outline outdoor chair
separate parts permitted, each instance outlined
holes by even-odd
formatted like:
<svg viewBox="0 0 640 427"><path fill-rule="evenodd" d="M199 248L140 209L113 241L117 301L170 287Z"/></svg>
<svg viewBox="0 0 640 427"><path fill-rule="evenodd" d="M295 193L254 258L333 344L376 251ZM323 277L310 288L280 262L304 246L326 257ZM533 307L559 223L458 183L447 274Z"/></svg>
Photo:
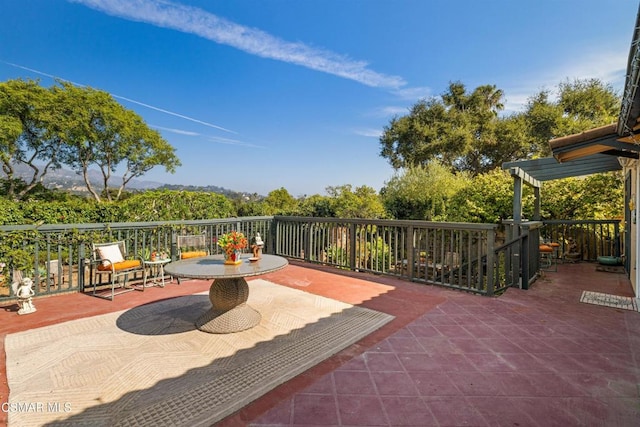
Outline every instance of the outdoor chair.
<svg viewBox="0 0 640 427"><path fill-rule="evenodd" d="M50 287L61 286L64 282L64 274L60 274L60 264L59 260L52 260L45 263L46 269L47 278L47 282Z"/></svg>
<svg viewBox="0 0 640 427"><path fill-rule="evenodd" d="M205 232L200 234L184 235L178 235L176 239L177 256L178 260L202 257L210 255L207 244ZM181 284L181 279L177 277L177 283Z"/></svg>
<svg viewBox="0 0 640 427"><path fill-rule="evenodd" d="M105 298L112 300L117 295L134 290L135 288L126 286L131 273L143 272L143 262L139 259L127 259L126 243L123 241L116 242L102 243L94 243L92 246L92 266L95 276L93 279L93 295ZM102 276L105 274L109 275L109 280L111 287L111 298L96 294L97 280L99 276L102 284ZM115 291L116 285L122 289L117 294Z"/></svg>
<svg viewBox="0 0 640 427"><path fill-rule="evenodd" d="M557 271L557 266L558 256L557 254L559 245L554 243L543 243L545 242L539 244L539 266L540 270L549 271Z"/></svg>

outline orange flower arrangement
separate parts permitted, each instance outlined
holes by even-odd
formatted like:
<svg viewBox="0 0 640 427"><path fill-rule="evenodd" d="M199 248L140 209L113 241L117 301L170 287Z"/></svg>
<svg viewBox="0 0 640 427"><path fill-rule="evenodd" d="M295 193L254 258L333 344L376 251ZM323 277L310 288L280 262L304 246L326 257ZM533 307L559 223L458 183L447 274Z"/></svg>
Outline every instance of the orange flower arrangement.
<svg viewBox="0 0 640 427"><path fill-rule="evenodd" d="M222 248L229 259L235 261L235 253L242 250L248 246L248 241L244 234L236 231L232 231L221 236L217 241L218 246Z"/></svg>

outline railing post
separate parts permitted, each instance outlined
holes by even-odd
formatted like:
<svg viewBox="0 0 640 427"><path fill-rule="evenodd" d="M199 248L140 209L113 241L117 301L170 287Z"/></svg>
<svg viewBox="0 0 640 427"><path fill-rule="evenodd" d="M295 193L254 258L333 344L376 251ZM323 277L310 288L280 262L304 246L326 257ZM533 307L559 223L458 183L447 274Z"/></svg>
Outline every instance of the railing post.
<svg viewBox="0 0 640 427"><path fill-rule="evenodd" d="M621 249L620 228L620 223L615 221L614 226L614 251L613 255L617 257L621 256Z"/></svg>
<svg viewBox="0 0 640 427"><path fill-rule="evenodd" d="M177 260L177 235L175 230L171 230L171 241L170 252L170 256L172 260ZM211 236L210 236L207 242L207 248L209 245L210 240L211 242Z"/></svg>
<svg viewBox="0 0 640 427"><path fill-rule="evenodd" d="M488 296L494 296L494 281L496 265L495 252L495 228L487 231L487 293Z"/></svg>
<svg viewBox="0 0 640 427"><path fill-rule="evenodd" d="M86 267L85 262L86 262L85 243L80 241L78 255L79 259L78 260L78 286L81 293L84 289L85 283L85 269Z"/></svg>
<svg viewBox="0 0 640 427"><path fill-rule="evenodd" d="M271 220L269 237L266 242L266 249L267 249L266 253L277 255L276 250L276 245L275 243L278 238L278 221L276 217L272 217Z"/></svg>
<svg viewBox="0 0 640 427"><path fill-rule="evenodd" d="M352 271L356 269L356 223L352 222L349 226L349 267Z"/></svg>
<svg viewBox="0 0 640 427"><path fill-rule="evenodd" d="M303 228L304 235L303 238L304 256L304 260L308 262L311 260L311 250L312 230L313 226L310 220Z"/></svg>
<svg viewBox="0 0 640 427"><path fill-rule="evenodd" d="M413 280L414 276L414 262L415 264L414 256L415 252L414 243L415 242L414 235L415 231L413 226L409 225L406 229L406 253L407 265L406 267L409 280Z"/></svg>
<svg viewBox="0 0 640 427"><path fill-rule="evenodd" d="M521 281L521 288L525 290L529 289L529 265L530 261L529 256L529 249L530 233L525 233L520 241L521 249L520 251L521 255L520 261Z"/></svg>

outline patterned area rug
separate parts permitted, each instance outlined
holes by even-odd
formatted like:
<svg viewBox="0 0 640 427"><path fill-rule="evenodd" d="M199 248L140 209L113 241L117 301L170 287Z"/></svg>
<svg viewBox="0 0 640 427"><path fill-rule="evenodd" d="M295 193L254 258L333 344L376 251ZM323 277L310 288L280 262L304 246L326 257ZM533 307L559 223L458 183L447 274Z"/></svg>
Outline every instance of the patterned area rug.
<svg viewBox="0 0 640 427"><path fill-rule="evenodd" d="M195 329L194 322L210 305L207 294L198 294L152 303L128 310L64 323L9 335L6 339L7 375L9 386L9 425L176 426L211 425L241 408L273 388L359 340L390 321L393 316L278 285L262 280L249 281L250 292L249 303L262 314L261 324L249 330L226 335L208 334Z"/></svg>
<svg viewBox="0 0 640 427"><path fill-rule="evenodd" d="M589 291L583 291L580 302L628 310L639 311L637 303L635 298L631 297L620 296Z"/></svg>

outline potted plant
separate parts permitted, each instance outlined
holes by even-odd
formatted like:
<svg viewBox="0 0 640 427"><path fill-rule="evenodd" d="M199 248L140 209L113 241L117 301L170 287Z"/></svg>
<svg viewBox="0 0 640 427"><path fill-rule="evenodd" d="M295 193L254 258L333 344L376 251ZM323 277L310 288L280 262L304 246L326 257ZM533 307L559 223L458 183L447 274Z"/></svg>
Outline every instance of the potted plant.
<svg viewBox="0 0 640 427"><path fill-rule="evenodd" d="M139 250L138 253L139 258L146 261L150 260L151 253L150 248L146 247Z"/></svg>
<svg viewBox="0 0 640 427"><path fill-rule="evenodd" d="M229 264L233 265L241 263L240 255L243 249L247 247L248 241L243 233L235 231L231 231L231 232L224 234L217 239L217 244L223 249L225 257L225 264Z"/></svg>

